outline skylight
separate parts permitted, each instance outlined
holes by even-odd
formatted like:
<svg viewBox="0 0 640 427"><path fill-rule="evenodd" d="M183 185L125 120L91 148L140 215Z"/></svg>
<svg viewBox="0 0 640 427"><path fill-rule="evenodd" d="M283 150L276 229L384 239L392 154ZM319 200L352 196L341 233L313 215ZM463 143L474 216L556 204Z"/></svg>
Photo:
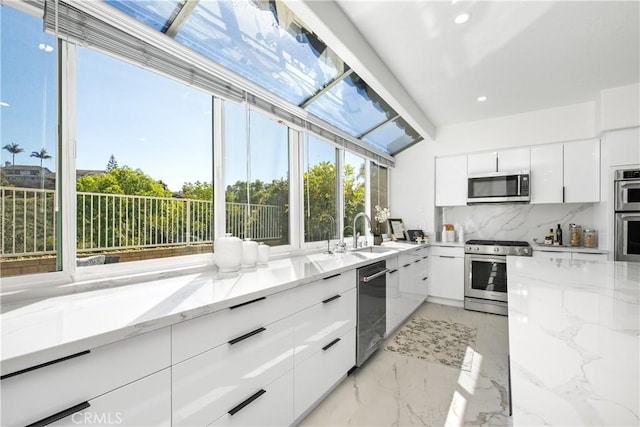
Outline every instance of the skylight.
<svg viewBox="0 0 640 427"><path fill-rule="evenodd" d="M398 114L358 76L281 2L270 0L203 1L193 0L155 0L149 1L105 0L111 5L158 31L165 33L192 50L242 76L281 98L305 109L318 118L384 153L393 154L419 140L419 135L403 120L392 121Z"/></svg>

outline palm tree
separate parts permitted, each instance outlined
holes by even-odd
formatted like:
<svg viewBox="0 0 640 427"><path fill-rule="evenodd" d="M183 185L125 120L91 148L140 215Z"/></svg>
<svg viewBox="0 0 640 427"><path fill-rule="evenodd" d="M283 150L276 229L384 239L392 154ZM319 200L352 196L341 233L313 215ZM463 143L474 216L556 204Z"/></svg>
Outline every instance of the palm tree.
<svg viewBox="0 0 640 427"><path fill-rule="evenodd" d="M10 144L7 144L2 148L12 153L12 169L15 168L15 155L20 153L24 151L25 150L21 148L20 149L19 144L14 143Z"/></svg>
<svg viewBox="0 0 640 427"><path fill-rule="evenodd" d="M39 158L40 160L40 170L41 186L44 187L43 165L43 160L52 158L52 156L48 154L46 149L42 148L39 152L37 151L33 151L30 156L31 157Z"/></svg>

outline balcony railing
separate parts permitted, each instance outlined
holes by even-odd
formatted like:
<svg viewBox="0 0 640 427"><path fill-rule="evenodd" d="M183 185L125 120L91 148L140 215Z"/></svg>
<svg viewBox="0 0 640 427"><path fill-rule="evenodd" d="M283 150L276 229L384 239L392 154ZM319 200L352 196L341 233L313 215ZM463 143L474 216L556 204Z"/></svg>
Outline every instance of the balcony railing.
<svg viewBox="0 0 640 427"><path fill-rule="evenodd" d="M213 243L213 201L186 199L78 192L77 197L77 249L79 253L201 244ZM12 257L51 254L56 253L55 191L48 190L8 187L0 187L2 202L0 207L2 240L1 257ZM227 203L226 208L227 231L238 237L250 237L255 240L282 239L283 206Z"/></svg>

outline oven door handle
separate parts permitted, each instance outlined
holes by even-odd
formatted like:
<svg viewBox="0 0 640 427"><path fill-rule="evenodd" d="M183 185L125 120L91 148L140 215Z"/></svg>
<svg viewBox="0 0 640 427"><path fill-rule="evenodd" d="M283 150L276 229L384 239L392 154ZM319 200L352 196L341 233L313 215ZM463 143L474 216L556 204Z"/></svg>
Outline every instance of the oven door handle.
<svg viewBox="0 0 640 427"><path fill-rule="evenodd" d="M391 271L387 268L385 268L385 269L376 273L372 275L363 277L362 280L365 283L367 283L372 280L386 274L387 273Z"/></svg>
<svg viewBox="0 0 640 427"><path fill-rule="evenodd" d="M506 263L506 255L497 257L493 255L487 255L483 256L483 255L468 254L464 256L470 261L489 262L502 263Z"/></svg>

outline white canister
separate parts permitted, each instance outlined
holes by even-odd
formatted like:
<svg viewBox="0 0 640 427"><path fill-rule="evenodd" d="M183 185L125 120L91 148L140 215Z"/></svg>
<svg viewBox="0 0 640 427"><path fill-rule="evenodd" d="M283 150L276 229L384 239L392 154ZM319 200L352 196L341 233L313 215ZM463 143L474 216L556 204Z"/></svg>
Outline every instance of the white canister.
<svg viewBox="0 0 640 427"><path fill-rule="evenodd" d="M270 247L263 242L259 242L258 249L258 253L257 264L262 265L266 264L268 262L270 255Z"/></svg>
<svg viewBox="0 0 640 427"><path fill-rule="evenodd" d="M250 268L255 267L257 262L258 256L258 243L247 238L242 243L242 257L241 266L244 268Z"/></svg>
<svg viewBox="0 0 640 427"><path fill-rule="evenodd" d="M229 232L223 237L217 238L214 243L214 258L219 272L234 272L240 270L243 248L242 240L237 237L233 237Z"/></svg>
<svg viewBox="0 0 640 427"><path fill-rule="evenodd" d="M446 234L446 242L455 242L455 230L449 230L445 232Z"/></svg>

